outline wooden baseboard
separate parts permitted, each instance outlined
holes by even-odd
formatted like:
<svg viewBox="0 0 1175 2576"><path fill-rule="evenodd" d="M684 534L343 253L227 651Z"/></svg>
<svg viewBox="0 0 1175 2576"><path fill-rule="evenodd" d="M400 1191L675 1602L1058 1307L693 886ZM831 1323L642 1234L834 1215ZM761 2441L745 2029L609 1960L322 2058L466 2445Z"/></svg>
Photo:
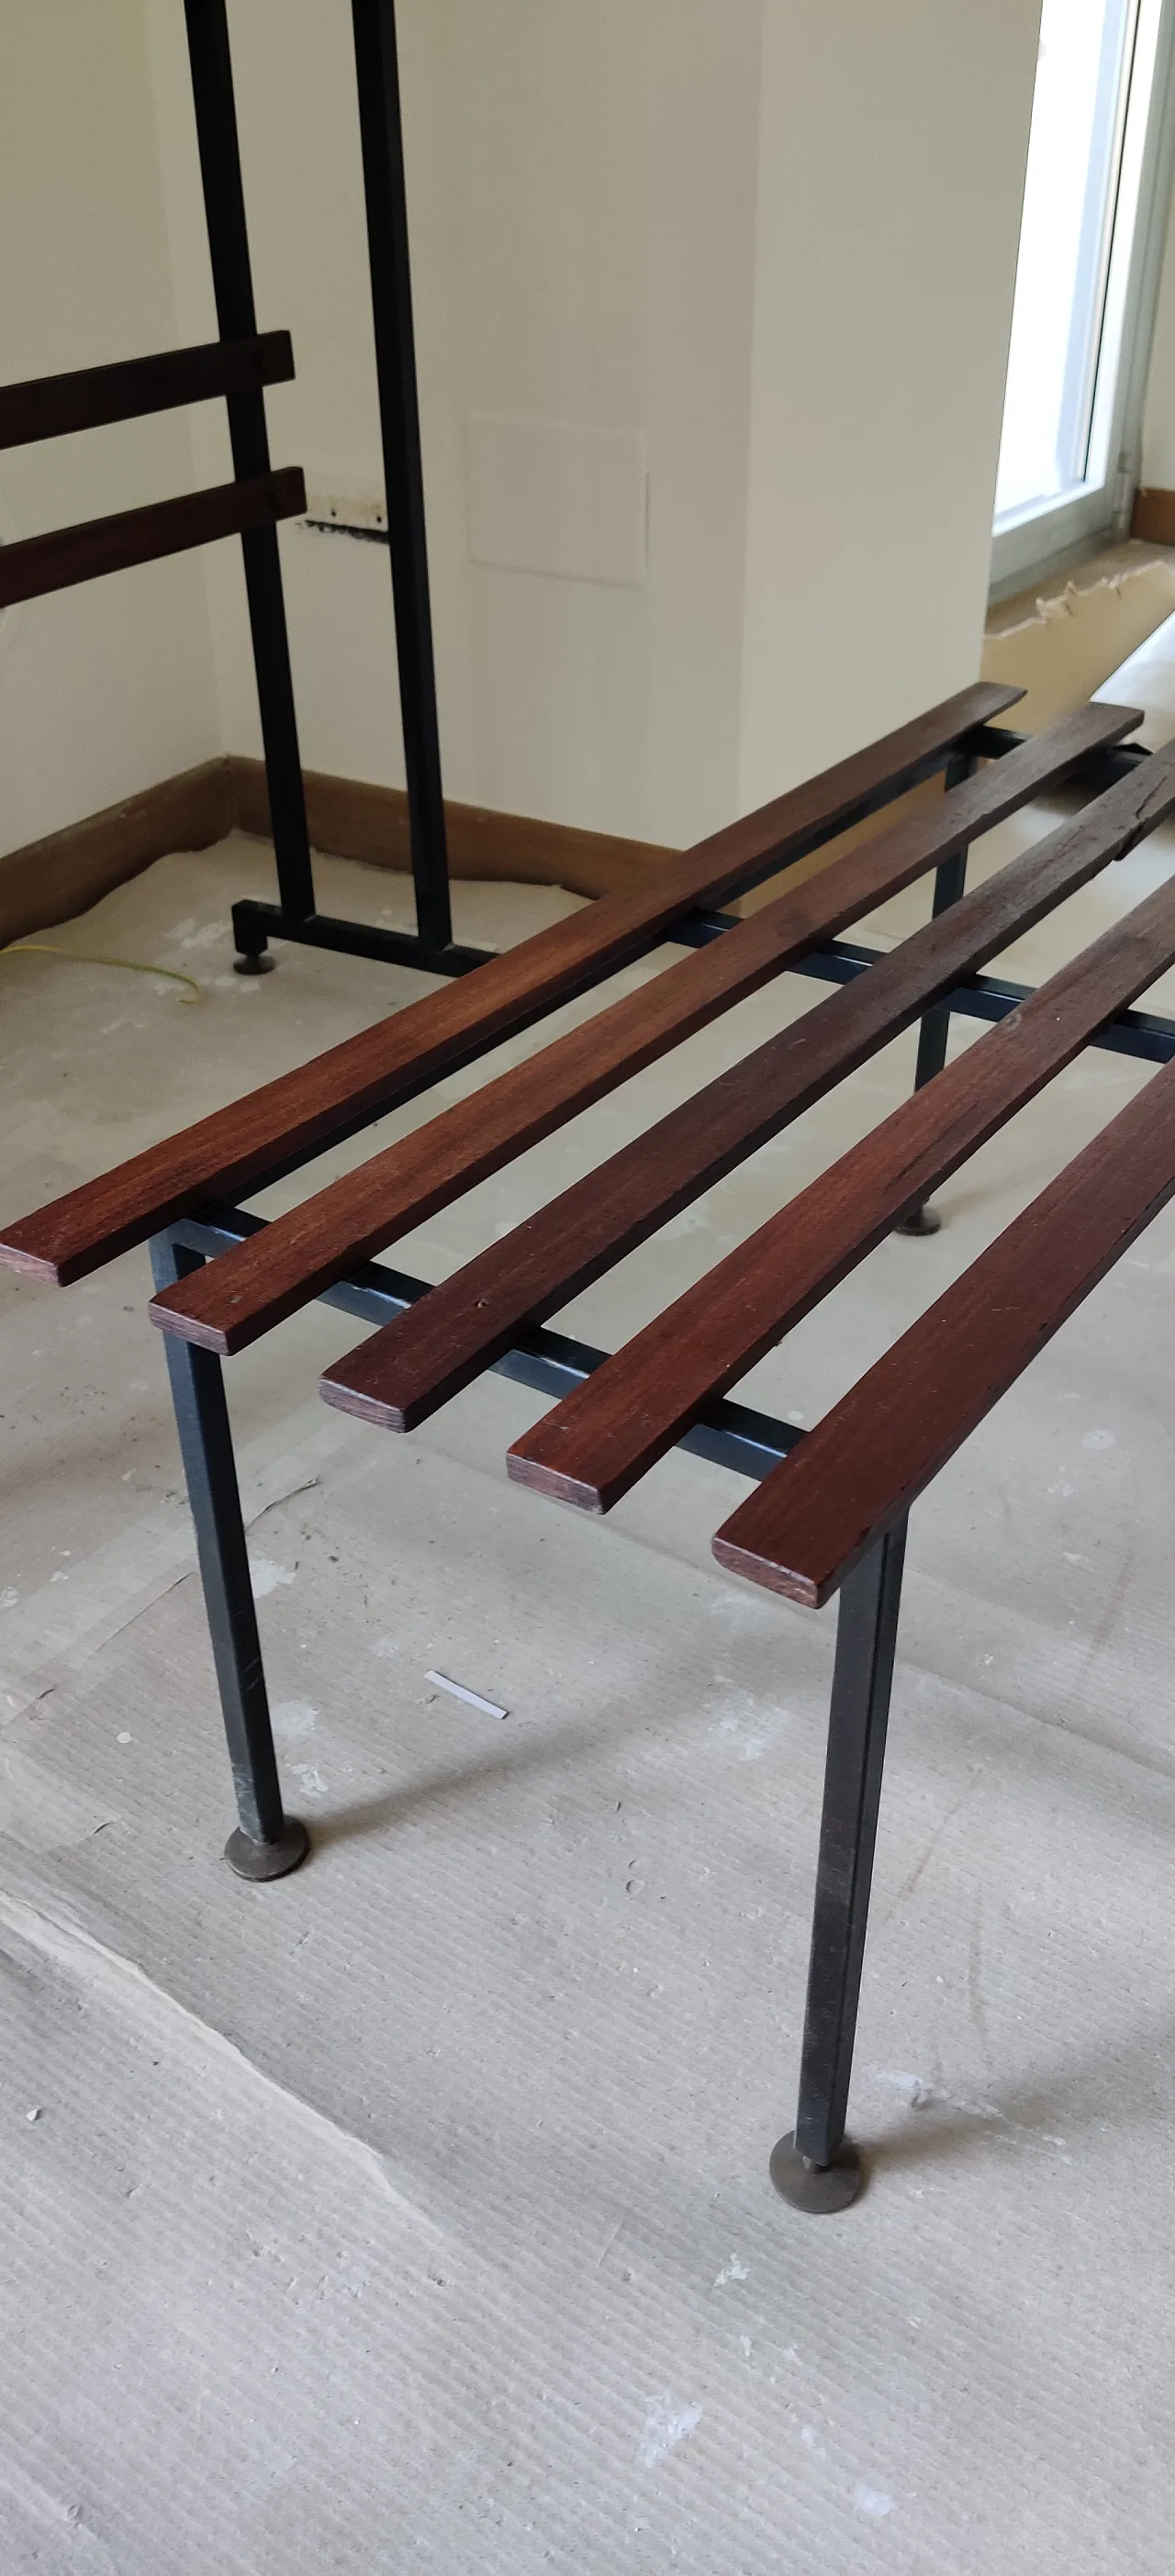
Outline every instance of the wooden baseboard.
<svg viewBox="0 0 1175 2576"><path fill-rule="evenodd" d="M1139 487L1136 495L1131 532L1134 537L1149 542L1175 546L1175 491L1157 487Z"/></svg>
<svg viewBox="0 0 1175 2576"><path fill-rule="evenodd" d="M650 844L446 800L446 824L452 878L562 886L589 898L630 887L677 852L664 845ZM306 772L305 780L310 838L315 850L398 871L410 870L406 795L403 791L321 773ZM846 849L942 792L942 778L934 778L829 842L786 872L789 887L823 870ZM229 760L237 828L265 839L271 837L264 766L260 761L234 757ZM772 901L785 881L776 876L729 905L731 912L746 914Z"/></svg>
<svg viewBox="0 0 1175 2576"><path fill-rule="evenodd" d="M269 812L264 767L259 760L227 755L184 773L0 859L0 946L74 917L168 852L206 848L236 830L269 839ZM449 801L445 807L453 878L559 885L588 898L633 886L674 853L665 847ZM314 771L305 776L311 842L314 850L402 873L410 869L406 796L399 790ZM789 872L789 884L819 871L853 841L874 832L901 810L900 804L845 833ZM774 879L734 904L734 910L755 910L779 890ZM942 791L937 780L907 800Z"/></svg>
<svg viewBox="0 0 1175 2576"><path fill-rule="evenodd" d="M234 786L229 762L221 757L169 778L119 803L0 858L0 946L72 918L171 850L208 847L232 830Z"/></svg>
<svg viewBox="0 0 1175 2576"><path fill-rule="evenodd" d="M0 946L72 917L170 851L205 848L237 830L268 839L270 828L264 766L259 760L227 755L160 783L131 798L0 858ZM449 801L446 811L453 878L556 884L591 897L628 885L673 854L662 847ZM305 778L311 840L314 850L401 872L410 870L406 797L401 790L310 771Z"/></svg>
<svg viewBox="0 0 1175 2576"><path fill-rule="evenodd" d="M626 885L674 853L664 847L446 800L446 818L451 874L455 878L561 885L576 893L592 897ZM305 781L310 838L314 850L401 872L410 871L407 800L402 790L308 770ZM270 837L269 807L263 763L235 756L229 760L237 828L266 839Z"/></svg>

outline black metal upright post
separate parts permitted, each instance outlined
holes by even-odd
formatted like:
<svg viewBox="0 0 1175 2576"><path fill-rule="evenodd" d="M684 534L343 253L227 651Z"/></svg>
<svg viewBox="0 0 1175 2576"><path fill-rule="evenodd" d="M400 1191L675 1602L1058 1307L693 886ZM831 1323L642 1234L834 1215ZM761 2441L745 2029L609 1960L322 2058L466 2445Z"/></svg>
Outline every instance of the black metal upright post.
<svg viewBox="0 0 1175 2576"><path fill-rule="evenodd" d="M275 1753L221 1364L215 1355L166 1334L166 1355L240 1822L225 1847L225 1857L238 1875L257 1882L288 1874L305 1858L310 1843L304 1824L285 1814ZM203 1257L164 1232L150 1245L154 1283L158 1290L203 1267Z"/></svg>
<svg viewBox="0 0 1175 2576"><path fill-rule="evenodd" d="M860 2159L844 2133L860 1989L900 1603L906 1532L904 1519L872 1549L841 1589L796 2127L773 2151L770 2174L777 2188L793 2205L816 2214L834 2213L857 2198L863 2179Z"/></svg>
<svg viewBox="0 0 1175 2576"><path fill-rule="evenodd" d="M451 943L452 929L430 601L394 0L352 0L377 372L396 629L407 794L418 935L425 952L444 951Z"/></svg>
<svg viewBox="0 0 1175 2576"><path fill-rule="evenodd" d="M270 526L245 533L242 543L274 845L282 911L294 922L313 916L315 900L277 532ZM256 323L225 0L184 0L204 200L219 331L222 340L253 336ZM264 396L259 388L226 397L235 475L254 476L269 473L270 463ZM243 967L263 972L267 936L255 919L238 919L234 909L234 928Z"/></svg>

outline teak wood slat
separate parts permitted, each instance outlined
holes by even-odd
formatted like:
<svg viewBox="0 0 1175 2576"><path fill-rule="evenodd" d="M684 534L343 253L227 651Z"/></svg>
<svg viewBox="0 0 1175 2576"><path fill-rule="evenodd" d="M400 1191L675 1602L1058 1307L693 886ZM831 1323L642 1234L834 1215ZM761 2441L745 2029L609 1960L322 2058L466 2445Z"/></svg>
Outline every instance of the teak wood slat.
<svg viewBox="0 0 1175 2576"><path fill-rule="evenodd" d="M247 1195L273 1174L405 1101L650 948L692 907L718 904L799 857L919 774L1023 694L1014 688L981 682L654 871L648 884L603 898L487 964L5 1229L0 1261L66 1285L211 1199Z"/></svg>
<svg viewBox="0 0 1175 2576"><path fill-rule="evenodd" d="M280 331L240 339L214 342L0 387L0 450L156 413L179 406L292 380L295 372L290 334Z"/></svg>
<svg viewBox="0 0 1175 2576"><path fill-rule="evenodd" d="M241 1348L690 1035L880 901L968 844L972 838L1066 775L1093 750L1119 740L1141 720L1134 710L1090 706L962 783L932 807L900 819L643 989L623 999L270 1224L265 1231L155 1298L151 1316L163 1328L225 1354ZM937 982L919 991L914 959L905 982L906 1008L896 1019L874 1012L876 1046L991 949L971 951L957 937ZM849 1027L861 1023L863 995L840 992L829 1008L847 1010ZM756 1075L748 1066L749 1098L756 1098ZM826 1082L846 1067L834 1058Z"/></svg>
<svg viewBox="0 0 1175 2576"><path fill-rule="evenodd" d="M507 1350L523 1332L546 1320L972 973L1119 854L1142 790L1129 782L1040 842L677 1109L479 1256L328 1372L321 1388L327 1402L397 1430L411 1429Z"/></svg>
<svg viewBox="0 0 1175 2576"><path fill-rule="evenodd" d="M0 547L0 607L47 594L66 587L295 516L306 509L306 493L301 468L284 468L272 473L229 483Z"/></svg>
<svg viewBox="0 0 1175 2576"><path fill-rule="evenodd" d="M872 1546L893 1526L1094 1287L1175 1194L1175 1062L1156 1074L1137 1096L822 1420L786 1464L769 1475L714 1537L713 1552L725 1567L807 1606L823 1605Z"/></svg>
<svg viewBox="0 0 1175 2576"><path fill-rule="evenodd" d="M1095 1032L1175 961L1175 879L1097 941L881 1124L621 1350L516 1445L508 1460L510 1476L582 1508L606 1512L677 1441L713 1396L725 1393L916 1206L1067 1064ZM1175 747L1168 747L1143 774L1137 789L1146 814L1134 838L1175 810ZM1089 822L1134 782L1124 780L1081 819Z"/></svg>

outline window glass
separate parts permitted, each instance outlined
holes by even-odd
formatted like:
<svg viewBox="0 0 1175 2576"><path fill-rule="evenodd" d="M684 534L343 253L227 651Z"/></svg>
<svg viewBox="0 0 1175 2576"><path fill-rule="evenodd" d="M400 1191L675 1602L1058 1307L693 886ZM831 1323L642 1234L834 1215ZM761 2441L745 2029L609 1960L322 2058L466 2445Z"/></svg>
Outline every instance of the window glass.
<svg viewBox="0 0 1175 2576"><path fill-rule="evenodd" d="M1080 486L1087 478L1121 180L1126 119L1138 18L1137 0L1044 0L1017 275L996 502L997 518Z"/></svg>

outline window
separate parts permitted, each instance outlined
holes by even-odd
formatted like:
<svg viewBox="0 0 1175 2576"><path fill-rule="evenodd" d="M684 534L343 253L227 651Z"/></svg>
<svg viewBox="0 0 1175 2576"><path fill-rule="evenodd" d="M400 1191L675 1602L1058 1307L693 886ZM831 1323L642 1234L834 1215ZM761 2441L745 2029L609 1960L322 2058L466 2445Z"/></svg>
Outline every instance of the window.
<svg viewBox="0 0 1175 2576"><path fill-rule="evenodd" d="M993 570L998 587L1009 588L1113 525L1122 470L1132 485L1169 179L1169 146L1162 109L1170 44L1167 0L1044 0L1015 294L997 487Z"/></svg>

